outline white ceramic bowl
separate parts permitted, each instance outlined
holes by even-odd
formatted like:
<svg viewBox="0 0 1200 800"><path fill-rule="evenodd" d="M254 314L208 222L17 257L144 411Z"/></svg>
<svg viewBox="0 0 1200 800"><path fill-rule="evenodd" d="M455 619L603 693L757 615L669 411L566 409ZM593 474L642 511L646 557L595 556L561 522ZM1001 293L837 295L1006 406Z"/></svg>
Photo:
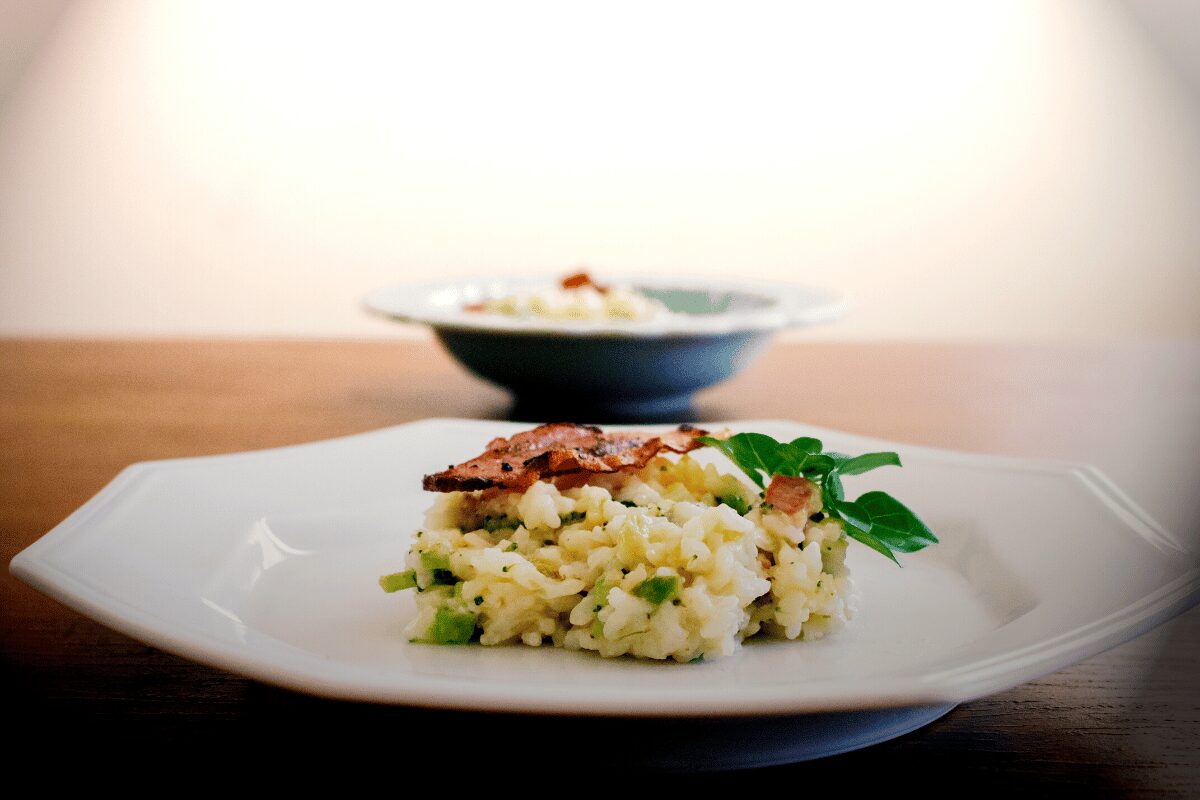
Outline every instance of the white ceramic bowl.
<svg viewBox="0 0 1200 800"><path fill-rule="evenodd" d="M469 370L514 392L520 416L543 418L654 420L687 417L694 392L730 378L751 362L777 330L834 321L846 312L845 300L833 291L790 284L729 280L625 278L634 289L663 302L672 313L646 321L582 321L516 317L463 310L469 304L553 285L553 278L541 277L463 279L443 282L393 285L376 290L363 299L367 310L394 320L430 325L444 346Z"/></svg>

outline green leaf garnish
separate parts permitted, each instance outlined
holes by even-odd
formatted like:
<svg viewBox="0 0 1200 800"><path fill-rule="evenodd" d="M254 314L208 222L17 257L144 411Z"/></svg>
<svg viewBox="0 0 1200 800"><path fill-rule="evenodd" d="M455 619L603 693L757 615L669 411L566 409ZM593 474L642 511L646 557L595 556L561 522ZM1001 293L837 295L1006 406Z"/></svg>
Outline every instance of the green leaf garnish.
<svg viewBox="0 0 1200 800"><path fill-rule="evenodd" d="M762 472L768 476L778 474L783 457L780 451L786 446L766 435L755 433L742 433L724 440L706 436L699 437L698 441L721 450L761 488L765 487Z"/></svg>
<svg viewBox="0 0 1200 800"><path fill-rule="evenodd" d="M843 501L836 504L841 520L861 531L871 532L873 527L871 514L856 502Z"/></svg>
<svg viewBox="0 0 1200 800"><path fill-rule="evenodd" d="M792 447L808 453L821 453L823 449L822 441L811 437L800 437L793 440L789 443Z"/></svg>
<svg viewBox="0 0 1200 800"><path fill-rule="evenodd" d="M893 497L881 491L874 491L861 495L856 504L869 513L871 522L871 533L885 543L893 550L903 552L913 552L938 542L937 538L913 512Z"/></svg>
<svg viewBox="0 0 1200 800"><path fill-rule="evenodd" d="M856 527L852 524L848 524L843 527L846 535L858 541L883 555L898 565L901 566L899 561L892 550L888 545L870 532Z"/></svg>
<svg viewBox="0 0 1200 800"><path fill-rule="evenodd" d="M885 466L902 466L898 454L891 452L875 452L854 456L824 451L820 439L801 437L785 443L764 434L747 432L720 439L708 436L696 440L720 450L761 489L765 489L769 480L777 475L804 477L816 484L820 490L824 513L840 521L846 534L899 564L895 552L913 552L938 542L937 538L913 512L893 497L881 491L869 492L852 501L846 498L841 476L861 474ZM736 508L725 496L717 500Z"/></svg>
<svg viewBox="0 0 1200 800"><path fill-rule="evenodd" d="M856 457L846 459L837 464L838 472L843 475L857 475L884 466L902 466L899 456L894 452L876 452L864 454Z"/></svg>
<svg viewBox="0 0 1200 800"><path fill-rule="evenodd" d="M839 475L837 471L829 471L821 485L823 490L823 500L827 500L826 505L830 505L835 506L844 499L845 495L844 489Z"/></svg>

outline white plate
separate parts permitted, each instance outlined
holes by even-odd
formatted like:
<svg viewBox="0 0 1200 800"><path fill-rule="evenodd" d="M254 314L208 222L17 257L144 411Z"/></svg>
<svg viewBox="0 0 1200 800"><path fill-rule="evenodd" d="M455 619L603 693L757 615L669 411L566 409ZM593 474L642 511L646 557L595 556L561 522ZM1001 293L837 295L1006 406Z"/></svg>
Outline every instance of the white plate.
<svg viewBox="0 0 1200 800"><path fill-rule="evenodd" d="M846 480L852 494L873 486L894 493L917 511L941 538L941 545L903 557L903 570L853 542L848 560L859 588L858 616L844 632L817 642L755 642L727 660L685 665L602 659L590 654L523 647L410 645L401 633L414 608L411 596L382 594L375 579L397 569L432 497L420 490L420 476L477 454L489 439L527 426L486 421L430 420L340 439L267 451L133 465L54 530L17 556L10 567L16 576L74 608L122 632L182 656L298 690L335 697L457 709L648 716L801 714L919 706L909 723L884 716L892 735L941 713L947 705L1006 689L1132 638L1196 602L1200 577L1192 555L1092 468L968 455L897 445L783 421L730 422L734 430L758 430L785 439L814 434L839 451L897 449L907 466ZM858 731L862 744L887 736ZM838 742L825 740L821 752L833 752ZM723 458L704 449L699 458Z"/></svg>
<svg viewBox="0 0 1200 800"><path fill-rule="evenodd" d="M573 337L655 337L717 335L746 331L768 331L831 322L845 315L847 303L839 293L817 287L760 281L691 278L675 280L645 276L625 276L619 280L641 291L664 292L677 298L667 305L704 307L703 312L664 314L645 321L604 320L596 321L563 320L537 317L526 318L464 311L466 305L555 285L554 279L543 276L467 278L468 279L395 285L377 289L362 299L366 310L389 319L429 325L442 330L537 334Z"/></svg>

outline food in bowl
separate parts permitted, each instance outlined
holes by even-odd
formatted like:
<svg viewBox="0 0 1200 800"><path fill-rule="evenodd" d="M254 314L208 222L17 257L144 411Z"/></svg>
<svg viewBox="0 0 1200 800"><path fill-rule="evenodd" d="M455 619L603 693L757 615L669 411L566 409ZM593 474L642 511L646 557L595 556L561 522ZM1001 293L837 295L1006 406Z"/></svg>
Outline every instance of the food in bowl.
<svg viewBox="0 0 1200 800"><path fill-rule="evenodd" d="M637 420L643 422L683 419L693 416L694 393L725 381L751 365L778 330L833 321L846 310L841 295L812 287L755 281L746 277L725 280L695 277L672 279L647 275L629 278L641 294L664 304L669 312L646 321L617 319L590 321L514 317L485 311L485 300L553 286L554 281L543 275L442 280L421 284L405 283L382 287L363 299L368 311L393 320L428 325L441 344L466 369L514 394L516 416L523 418L586 418L592 421Z"/></svg>
<svg viewBox="0 0 1200 800"><path fill-rule="evenodd" d="M544 318L558 320L599 321L612 320L649 321L671 313L663 303L624 285L609 286L596 283L587 272L579 272L563 278L557 287L548 287L512 293L465 306L463 310L498 314L520 318Z"/></svg>
<svg viewBox="0 0 1200 800"><path fill-rule="evenodd" d="M440 494L412 541L404 570L379 579L384 591L416 589L417 613L405 630L413 642L548 645L613 657L625 655L682 662L731 656L749 636L811 641L841 629L854 615L853 587L844 558L851 537L894 559L894 551L911 552L938 541L913 513L883 492L870 492L855 501L846 500L839 476L900 462L893 452L854 457L822 452L819 440L806 438L784 443L753 432L717 437L687 425L666 432L604 432L596 427L557 422L491 441L482 455L424 478L423 487ZM707 445L723 451L751 478L752 484L689 455Z"/></svg>

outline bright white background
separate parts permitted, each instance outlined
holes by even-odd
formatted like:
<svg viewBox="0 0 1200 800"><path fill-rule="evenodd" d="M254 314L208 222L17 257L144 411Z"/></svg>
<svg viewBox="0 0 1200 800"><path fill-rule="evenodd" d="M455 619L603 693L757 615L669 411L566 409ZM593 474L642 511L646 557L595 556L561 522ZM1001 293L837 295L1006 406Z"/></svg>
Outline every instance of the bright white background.
<svg viewBox="0 0 1200 800"><path fill-rule="evenodd" d="M847 291L855 313L813 335L842 338L1093 338L1200 335L1200 102L1183 69L1160 50L1133 6L1103 0L794 4L409 4L106 0L60 4L1 0L6 59L0 59L0 335L220 335L387 336L410 331L362 315L356 301L376 285L411 279L516 271L552 274L585 262L607 277L626 272L749 276L823 284ZM1162 28L1200 16L1178 1ZM51 27L47 7L63 10Z"/></svg>

